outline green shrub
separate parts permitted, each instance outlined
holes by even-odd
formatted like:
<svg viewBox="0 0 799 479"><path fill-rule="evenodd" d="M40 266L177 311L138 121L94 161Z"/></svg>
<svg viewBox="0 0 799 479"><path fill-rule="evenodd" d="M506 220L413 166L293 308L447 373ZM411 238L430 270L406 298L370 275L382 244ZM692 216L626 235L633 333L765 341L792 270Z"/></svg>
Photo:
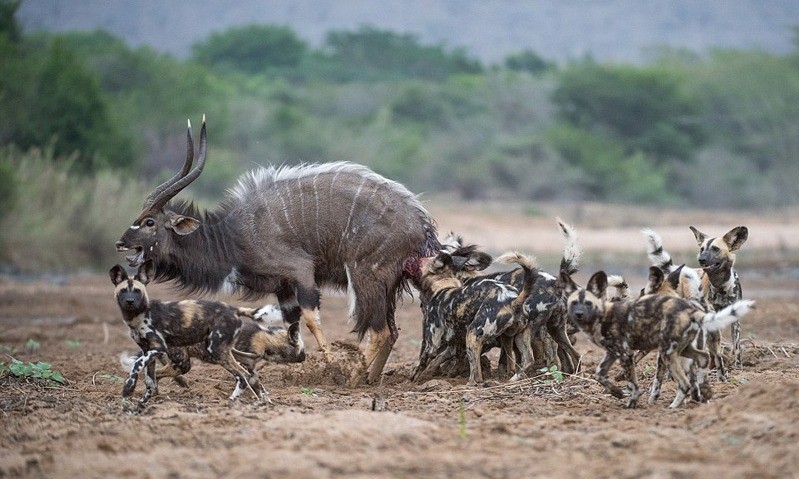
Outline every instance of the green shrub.
<svg viewBox="0 0 799 479"><path fill-rule="evenodd" d="M139 212L141 202L148 192L138 181L124 181L122 176L107 170L88 176L74 173L71 164L75 157L66 157L55 161L52 149L43 150L33 149L24 153L12 147L0 148L0 169L11 169L15 171L16 201L0 222L0 242L5 246L0 253L0 260L23 272L59 271L72 271L97 268L106 268L120 259L113 245L124 229Z"/></svg>

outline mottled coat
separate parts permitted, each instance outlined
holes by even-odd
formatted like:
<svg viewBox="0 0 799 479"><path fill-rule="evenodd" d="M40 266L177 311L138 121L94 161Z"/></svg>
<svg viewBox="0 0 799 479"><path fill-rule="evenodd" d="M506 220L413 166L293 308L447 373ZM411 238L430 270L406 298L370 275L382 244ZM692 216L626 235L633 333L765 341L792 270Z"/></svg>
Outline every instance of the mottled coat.
<svg viewBox="0 0 799 479"><path fill-rule="evenodd" d="M569 337L565 302L564 287L559 278L543 271L537 271L532 291L525 301L522 311L531 330L529 334L533 339L532 345L536 362L544 365L545 347L541 339L545 330L557 345L557 353L562 372L571 373L576 372L580 359L579 353L575 350ZM490 279L513 287L518 290L523 286L524 270L520 268L510 271L485 274L478 274L491 263L490 256L477 250L474 245L464 246L462 237L452 234L442 242L455 259L456 273L466 287L471 283ZM558 217L557 222L564 240L564 248L559 271L569 276L577 272L579 260L582 254L575 230ZM503 353L501 363L508 360Z"/></svg>
<svg viewBox="0 0 799 479"><path fill-rule="evenodd" d="M132 338L141 349L142 354L135 359L122 390L123 398L133 394L139 374L145 370L146 391L139 403L144 405L156 391L156 361L169 362L168 349L198 347L205 350L203 360L221 366L232 374L236 381L236 388L230 398L235 398L247 387L261 398L266 393L253 371L248 371L233 355L235 339L241 328L242 322L238 308L216 301L187 300L175 302L165 302L149 299L146 286L154 276L153 264L149 259L142 264L134 278L130 278L122 266L116 265L108 272L115 287L115 298Z"/></svg>
<svg viewBox="0 0 799 479"><path fill-rule="evenodd" d="M525 273L526 280L520 292L505 283L489 279L474 280L465 285L457 278L452 257L449 253L444 252L423 262L421 270L421 291L430 299L422 306L424 315L423 338L419 362L413 379L419 379L436 370L447 361L465 354L468 359L470 371L469 382L473 384L483 381L481 358L484 343L498 338L506 350L516 344L522 351L520 370L532 363L532 353L526 320L521 311L522 305L532 289L533 280L537 273L531 258L513 253L501 257L498 261L520 263Z"/></svg>
<svg viewBox="0 0 799 479"><path fill-rule="evenodd" d="M682 298L698 300L708 309L719 311L742 299L742 290L738 275L734 268L735 252L744 244L748 237L748 229L743 226L734 228L721 237L709 237L691 225L691 230L694 234L700 249L697 258L701 268L683 268L677 288L678 293ZM667 273L676 271L679 267L674 264L669 253L664 250L661 237L649 228L643 231L648 241L648 255L652 264L660 268ZM720 349L720 332L709 332L705 339L713 366L718 368L720 380L726 380L726 369ZM736 321L731 326L731 340L733 348L733 367L741 368L741 350L740 343L741 329L740 322ZM699 288L695 286L699 277Z"/></svg>
<svg viewBox="0 0 799 479"><path fill-rule="evenodd" d="M659 393L659 386L668 371L678 384L678 393L670 408L679 406L692 386L679 360L681 356L692 359L702 368L710 361L707 352L694 348L693 343L700 330L716 331L736 320L750 309L753 303L749 301L741 301L717 313L707 313L694 302L673 296L658 294L645 295L633 301L604 301L608 277L601 271L591 277L585 289L578 288L573 282L569 285L568 310L569 318L596 344L607 352L597 368L596 378L616 398L624 398L622 390L613 384L608 377L608 371L615 361L620 361L625 374L630 395L626 402L626 407L635 407L641 392L637 384L634 356L635 351L646 352L657 349L659 353L657 378L649 402L656 400Z"/></svg>

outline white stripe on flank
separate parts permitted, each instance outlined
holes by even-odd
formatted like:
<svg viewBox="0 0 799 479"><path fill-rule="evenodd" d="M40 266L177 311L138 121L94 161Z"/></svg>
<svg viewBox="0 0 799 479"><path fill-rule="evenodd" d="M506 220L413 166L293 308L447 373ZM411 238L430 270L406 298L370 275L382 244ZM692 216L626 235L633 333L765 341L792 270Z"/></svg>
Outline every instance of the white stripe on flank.
<svg viewBox="0 0 799 479"><path fill-rule="evenodd" d="M362 188L366 181L366 178L363 178L356 191L353 199L350 211L348 217L347 222L341 236L338 249L339 253L340 253L343 244L346 236L349 232L351 221L354 215L355 209L357 204L357 200L362 190Z"/></svg>
<svg viewBox="0 0 799 479"><path fill-rule="evenodd" d="M349 268L346 264L345 267L345 271L347 279L347 292L349 301L348 316L348 324L354 321L355 308L357 300L356 293L352 284L351 276Z"/></svg>
<svg viewBox="0 0 799 479"><path fill-rule="evenodd" d="M319 176L320 175L315 175L312 184L314 194L315 206L315 215L316 213L315 221L317 241L317 247L321 248L322 243L321 240L321 236L319 230L319 216L320 218L319 201L318 192L316 182Z"/></svg>

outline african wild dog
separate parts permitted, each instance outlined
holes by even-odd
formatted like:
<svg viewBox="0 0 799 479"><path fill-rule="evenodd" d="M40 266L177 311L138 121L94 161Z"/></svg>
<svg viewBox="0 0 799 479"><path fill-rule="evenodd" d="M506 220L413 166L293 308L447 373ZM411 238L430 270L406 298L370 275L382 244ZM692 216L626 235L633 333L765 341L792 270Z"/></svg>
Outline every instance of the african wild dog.
<svg viewBox="0 0 799 479"><path fill-rule="evenodd" d="M144 405L156 391L156 360L166 361L168 348L175 348L201 346L207 353L204 360L220 365L236 378L236 387L230 399L238 397L246 386L259 398L265 397L265 390L254 374L246 369L233 355L235 337L241 328L239 309L220 302L189 300L174 302L165 302L149 299L146 287L155 274L153 262L148 260L140 266L134 278L130 278L122 266L116 265L108 272L115 287L115 297L131 336L142 350L142 355L135 359L122 391L123 398L131 395L135 388L138 377L142 370L146 371L145 377L146 391L139 404Z"/></svg>
<svg viewBox="0 0 799 479"><path fill-rule="evenodd" d="M733 228L723 236L710 238L691 225L691 230L694 234L700 248L697 259L700 265L699 269L684 268L681 277L692 274L700 276L700 290L696 292L696 288L685 289L684 284L695 284L695 278L681 279L678 291L682 297L699 300L705 306L718 311L742 299L742 291L738 275L734 268L735 252L744 244L748 237L748 229L743 226ZM647 238L649 246L648 253L651 263L666 272L671 272L677 269L668 253L664 250L660 236L649 228L642 231ZM726 370L720 348L720 333L714 332L707 335L707 346L711 356L713 365L718 369L720 380L726 381ZM731 336L733 360L733 367L738 368L742 367L740 341L741 329L739 321L731 324Z"/></svg>
<svg viewBox="0 0 799 479"><path fill-rule="evenodd" d="M287 329L281 325L268 325L258 320L242 319L241 327L235 336L233 355L251 375L257 375L257 364L262 361L270 363L296 363L305 361L304 343L299 332L299 322L292 323ZM205 362L214 363L213 359L202 342L188 347L172 347L167 349L167 359L163 367L156 369L156 377L171 377L182 386L187 386L182 376L191 370L191 357ZM143 354L141 351L132 356L124 355L120 357L123 367L130 371L134 362ZM259 317L255 310L247 308L239 308L239 317L245 317L251 314L255 317Z"/></svg>
<svg viewBox="0 0 799 479"><path fill-rule="evenodd" d="M577 372L581 356L574 348L570 336L575 331L570 331L567 319L563 286L558 277L539 270L535 279L533 291L524 304L523 311L530 327L536 367L550 365L555 361L555 355L549 354L547 344L551 338L556 344L555 351L562 371L568 373ZM485 269L486 263L482 252L476 250L475 246L462 246L463 238L451 235L442 242L452 253L466 259L460 261L463 265L458 272L458 276L466 286L472 281L487 279L495 280L519 289L522 285L523 269L516 269L511 271L478 275L477 271ZM578 263L582 253L574 228L559 218L556 218L561 233L564 239L564 248L559 270L570 276L578 271ZM512 360L503 353L500 357L500 366ZM545 330L549 338L544 335Z"/></svg>
<svg viewBox="0 0 799 479"><path fill-rule="evenodd" d="M569 318L597 345L605 349L606 354L596 369L596 379L614 396L620 399L624 397L623 391L610 381L608 372L613 363L619 359L624 370L630 395L625 402L626 407L635 407L641 392L637 384L634 356L635 351L647 352L655 349L659 350L657 375L650 392L649 403L653 403L660 395L660 384L668 371L678 384L677 394L670 407L678 407L692 388L699 387L689 382L679 357L689 357L700 367L708 366L709 358L706 351L696 349L692 343L700 330L715 331L728 325L747 312L753 305L753 301L739 301L717 313L707 313L695 303L678 297L660 294L650 294L631 301L606 301L607 276L600 270L590 278L585 289L579 288L569 277L562 280L567 284ZM654 266L649 272L658 275L651 270L660 271Z"/></svg>
<svg viewBox="0 0 799 479"><path fill-rule="evenodd" d="M464 285L457 276L452 255L443 251L437 256L423 260L421 266L421 292L429 299L423 304L424 320L423 342L418 365L413 377L416 380L437 369L445 362L464 353L468 359L470 371L469 384L475 384L483 381L480 358L484 342L499 338L505 351L515 346L521 350L522 363L517 374L533 363L527 325L520 309L531 290L537 273L533 258L517 253L507 253L496 260L502 263L519 263L524 271L523 286L520 291L504 283L489 279L481 279Z"/></svg>

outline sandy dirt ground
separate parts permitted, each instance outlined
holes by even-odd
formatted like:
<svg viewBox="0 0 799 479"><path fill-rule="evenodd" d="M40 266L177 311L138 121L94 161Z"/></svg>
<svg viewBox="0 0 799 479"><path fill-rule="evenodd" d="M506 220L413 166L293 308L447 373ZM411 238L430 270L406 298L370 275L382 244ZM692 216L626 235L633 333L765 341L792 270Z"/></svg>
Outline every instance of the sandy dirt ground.
<svg viewBox="0 0 799 479"><path fill-rule="evenodd" d="M675 252L685 252L687 262L694 244L688 223L716 236L741 223L750 227L750 241L738 255L745 297L757 300L757 309L744 319L744 368L732 372L730 382L712 381L714 396L707 404L688 403L676 410L666 408L674 393L674 382L666 382L660 402L626 410L591 378L602 352L580 335L576 345L583 357L582 373L568 377L539 376L511 384L491 379L481 387L467 387L465 378L438 378L417 384L408 380L418 358L422 322L418 301L406 298L396 314L401 334L380 385L348 387L347 375L361 360L346 320L346 297L326 293L323 299L323 327L334 346L336 361L326 365L307 330L303 332L310 356L303 364L268 365L260 371L273 403L258 406L248 394L233 404L227 398L235 384L220 367L195 363L185 390L168 378L161 381L160 392L139 415L122 409L119 354L136 350L112 298L113 287L105 274L34 279L0 278L0 361L47 361L69 380L65 387L7 377L0 379L0 477L152 478L233 477L297 478L506 477L797 477L799 464L799 264L795 261L796 215L792 212L750 215L698 213L687 219L676 212L614 209L602 218L600 205L561 208L549 206L534 216L508 207L430 206L442 232L455 228L493 252L514 248L538 254L545 269L555 269L560 245L552 216L559 215L575 223L587 253L577 280L583 282L597 268L619 265L635 288L640 287L647 264L640 227L655 225ZM638 369L641 387L650 387L655 359L650 354ZM151 287L151 296L165 300L183 296L164 284Z"/></svg>

